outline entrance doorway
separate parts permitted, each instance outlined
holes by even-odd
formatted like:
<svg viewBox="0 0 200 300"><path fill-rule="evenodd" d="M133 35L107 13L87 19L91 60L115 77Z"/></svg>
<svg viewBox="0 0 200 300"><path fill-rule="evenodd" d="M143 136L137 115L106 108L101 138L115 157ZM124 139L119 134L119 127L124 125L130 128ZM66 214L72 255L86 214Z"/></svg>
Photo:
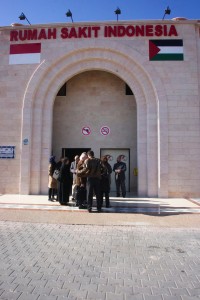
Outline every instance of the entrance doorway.
<svg viewBox="0 0 200 300"><path fill-rule="evenodd" d="M70 161L70 164L73 160L74 162L74 158L77 154L79 156L84 152L89 152L87 151L91 150L91 148L62 148L62 157L68 157Z"/></svg>

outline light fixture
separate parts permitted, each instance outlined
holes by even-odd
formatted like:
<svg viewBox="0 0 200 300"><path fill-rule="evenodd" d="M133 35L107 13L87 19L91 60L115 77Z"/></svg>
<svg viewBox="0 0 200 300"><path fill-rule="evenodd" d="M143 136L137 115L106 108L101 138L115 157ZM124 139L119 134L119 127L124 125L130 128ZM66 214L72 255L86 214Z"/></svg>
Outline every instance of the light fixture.
<svg viewBox="0 0 200 300"><path fill-rule="evenodd" d="M73 23L72 12L69 10L71 9L69 9L66 14L66 16L71 18L72 23Z"/></svg>
<svg viewBox="0 0 200 300"><path fill-rule="evenodd" d="M121 14L121 10L117 7L116 11L115 9L115 13L117 16L117 22L118 20L118 15Z"/></svg>
<svg viewBox="0 0 200 300"><path fill-rule="evenodd" d="M25 20L25 18L30 25L31 25L31 24L23 12L22 12L20 16L19 17L20 20Z"/></svg>
<svg viewBox="0 0 200 300"><path fill-rule="evenodd" d="M163 19L164 21L165 15L170 15L171 11L168 5L167 10L166 8L162 21Z"/></svg>

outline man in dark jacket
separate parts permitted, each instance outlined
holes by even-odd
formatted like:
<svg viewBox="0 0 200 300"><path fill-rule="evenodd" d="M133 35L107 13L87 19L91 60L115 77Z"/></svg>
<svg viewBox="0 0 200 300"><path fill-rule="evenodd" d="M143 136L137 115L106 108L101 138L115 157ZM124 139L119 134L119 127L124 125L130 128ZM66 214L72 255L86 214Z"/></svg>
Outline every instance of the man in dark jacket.
<svg viewBox="0 0 200 300"><path fill-rule="evenodd" d="M120 188L121 190L123 198L125 198L126 194L125 177L126 165L122 160L122 155L119 155L117 158L117 163L114 164L113 170L115 173L115 180L117 193L117 197L120 197Z"/></svg>
<svg viewBox="0 0 200 300"><path fill-rule="evenodd" d="M107 156L103 156L101 160L102 164L104 168L104 169L101 175L101 181L100 188L101 202L103 207L103 199L105 195L106 204L106 208L109 208L110 206L110 202L109 198L110 188L111 178L112 168L110 164L109 165Z"/></svg>
<svg viewBox="0 0 200 300"><path fill-rule="evenodd" d="M101 172L101 168L102 168L100 159L94 157L94 152L91 150L87 152L88 158L85 162L83 169L81 171L78 176L86 176L88 179L88 197L87 201L88 209L89 212L92 212L93 199L93 195L95 192L97 204L97 211L101 213L101 205L100 188Z"/></svg>

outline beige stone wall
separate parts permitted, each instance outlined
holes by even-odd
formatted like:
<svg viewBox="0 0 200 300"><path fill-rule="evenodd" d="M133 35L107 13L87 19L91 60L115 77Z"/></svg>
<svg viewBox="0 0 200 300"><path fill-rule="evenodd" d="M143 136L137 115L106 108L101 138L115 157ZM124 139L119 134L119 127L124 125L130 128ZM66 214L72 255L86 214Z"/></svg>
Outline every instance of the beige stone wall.
<svg viewBox="0 0 200 300"><path fill-rule="evenodd" d="M187 197L196 196L200 195L200 141L200 118L199 111L200 107L199 70L200 67L198 57L198 51L194 46L199 39L199 37L192 26L185 26L181 28L184 29L184 62L181 64L177 62L174 62L173 69L166 65L165 68L165 74L162 70L162 77L164 78L165 88L167 94L168 116L169 152L169 196L178 197L183 195Z"/></svg>
<svg viewBox="0 0 200 300"><path fill-rule="evenodd" d="M15 159L0 159L0 194L9 193L19 193L20 179L20 172L22 141L21 135L22 123L23 97L29 80L35 69L35 65L22 66L18 65L8 66L9 40L9 32L5 31L1 31L0 34L0 105L0 146L15 146ZM32 116L28 116L29 120Z"/></svg>

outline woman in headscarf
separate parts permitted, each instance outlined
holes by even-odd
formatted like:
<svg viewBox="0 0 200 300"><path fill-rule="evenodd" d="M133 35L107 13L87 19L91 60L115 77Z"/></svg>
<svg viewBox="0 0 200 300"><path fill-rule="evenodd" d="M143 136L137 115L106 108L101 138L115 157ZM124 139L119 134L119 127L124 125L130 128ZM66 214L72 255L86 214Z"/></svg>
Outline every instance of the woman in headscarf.
<svg viewBox="0 0 200 300"><path fill-rule="evenodd" d="M70 162L68 158L66 156L63 160L60 170L60 174L59 179L60 182L59 187L59 192L58 190L59 196L59 201L61 205L67 205L67 204L69 201L70 192L71 188L71 179L70 166Z"/></svg>
<svg viewBox="0 0 200 300"><path fill-rule="evenodd" d="M55 197L57 194L57 180L53 178L53 174L56 168L56 165L55 156L51 156L49 160L48 175L49 175L48 186L48 201L53 201L55 199L56 201Z"/></svg>

